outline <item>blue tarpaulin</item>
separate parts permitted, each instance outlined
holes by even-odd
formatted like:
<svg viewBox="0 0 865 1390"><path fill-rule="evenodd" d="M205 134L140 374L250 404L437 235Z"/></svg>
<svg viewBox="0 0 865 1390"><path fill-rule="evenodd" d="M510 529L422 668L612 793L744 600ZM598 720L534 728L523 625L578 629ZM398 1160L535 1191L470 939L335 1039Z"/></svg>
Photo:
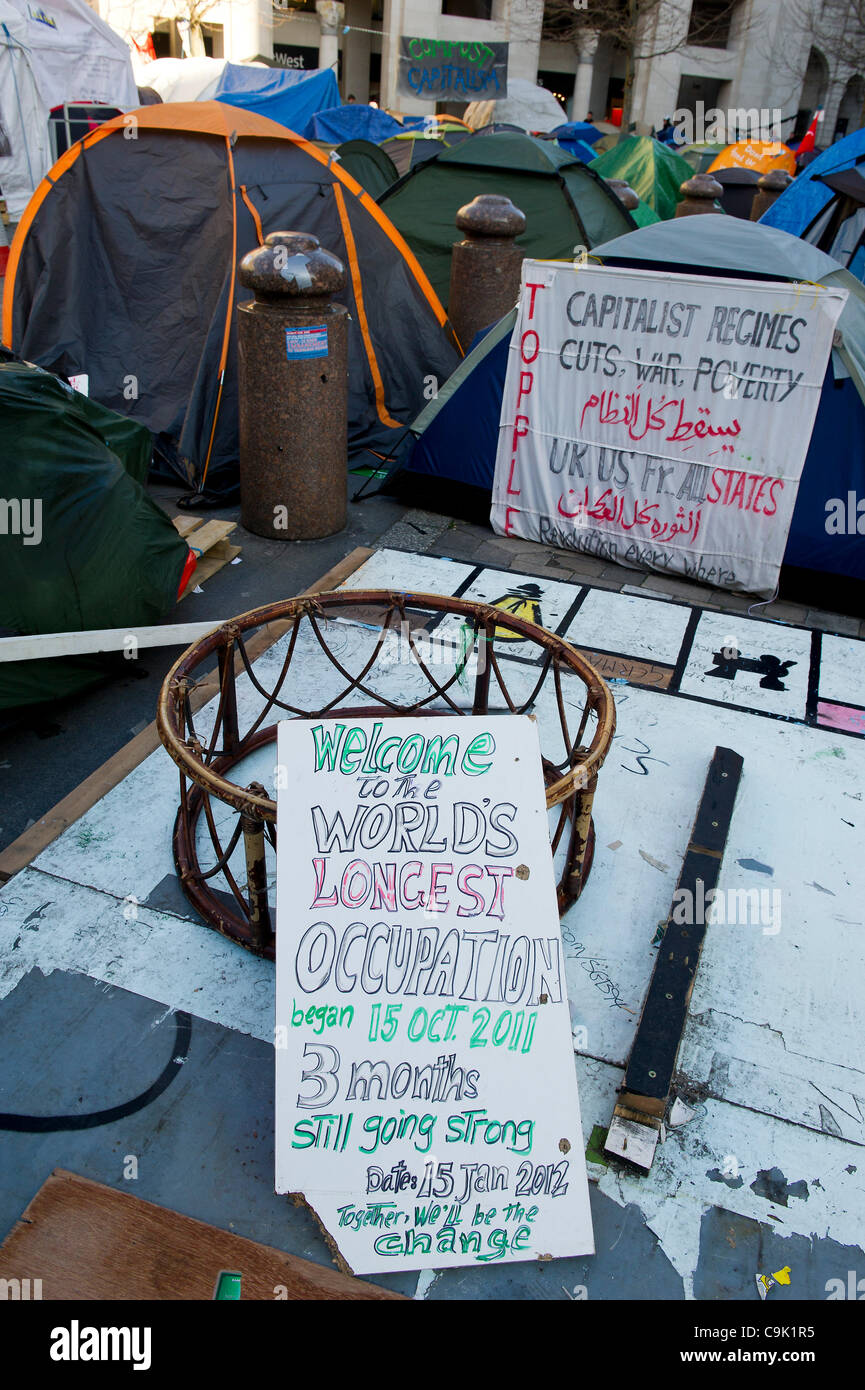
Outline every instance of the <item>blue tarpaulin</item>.
<svg viewBox="0 0 865 1390"><path fill-rule="evenodd" d="M819 181L819 177L852 168L865 159L865 128L850 134L824 151L796 176L794 181L776 200L760 219L761 224L785 231L795 236L800 236L835 195L834 190Z"/></svg>
<svg viewBox="0 0 865 1390"><path fill-rule="evenodd" d="M331 69L309 71L263 68L227 63L215 93L216 99L267 117L305 137L316 114L325 109L339 107L340 100L336 77Z"/></svg>
<svg viewBox="0 0 865 1390"><path fill-rule="evenodd" d="M596 152L591 148L602 136L602 132L589 122L576 121L561 124L551 132L561 147L576 158L588 164L596 157Z"/></svg>
<svg viewBox="0 0 865 1390"><path fill-rule="evenodd" d="M333 107L317 112L312 118L306 133L308 138L338 144L355 139L364 139L376 144L392 136L423 125L423 118L409 119L404 126L384 110L362 104L349 103L343 106Z"/></svg>
<svg viewBox="0 0 865 1390"><path fill-rule="evenodd" d="M550 132L560 143L565 140L578 140L590 146L602 138L602 133L596 126L589 122L575 121L562 124Z"/></svg>

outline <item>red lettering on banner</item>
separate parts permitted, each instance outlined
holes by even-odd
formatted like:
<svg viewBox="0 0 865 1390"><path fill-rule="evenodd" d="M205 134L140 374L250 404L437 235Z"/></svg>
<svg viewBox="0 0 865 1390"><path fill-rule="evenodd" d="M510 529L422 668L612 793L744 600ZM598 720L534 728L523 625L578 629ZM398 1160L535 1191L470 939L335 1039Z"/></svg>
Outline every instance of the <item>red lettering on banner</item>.
<svg viewBox="0 0 865 1390"><path fill-rule="evenodd" d="M539 336L535 330L527 329L523 334L521 339L520 350L523 362L529 365L535 361L540 351L540 345ZM535 344L535 348L534 352L531 356L527 356L525 349L526 339L530 337L534 338Z"/></svg>
<svg viewBox="0 0 865 1390"><path fill-rule="evenodd" d="M512 487L516 462L516 457L512 457L507 487L507 495L520 496L520 489Z"/></svg>
<svg viewBox="0 0 865 1390"><path fill-rule="evenodd" d="M756 514L771 516L777 512L775 489L783 490L785 480L721 468L714 468L707 490L706 500L708 504L733 507ZM768 487L771 507L760 506Z"/></svg>
<svg viewBox="0 0 865 1390"><path fill-rule="evenodd" d="M764 507L763 514L767 516L771 516L775 514L777 507L774 491L776 487L783 490L784 482L782 479L774 479L770 485L769 490L772 507L771 512L768 508Z"/></svg>
<svg viewBox="0 0 865 1390"><path fill-rule="evenodd" d="M528 396L531 392L533 384L533 373L529 372L521 372L519 381L518 394L516 405L518 411L523 397Z"/></svg>
<svg viewBox="0 0 865 1390"><path fill-rule="evenodd" d="M548 288L540 283L526 282L526 286L531 292L529 303L529 308L528 319L532 319L534 312L535 297L537 290Z"/></svg>
<svg viewBox="0 0 865 1390"><path fill-rule="evenodd" d="M519 509L512 507L506 508L504 531L504 535L507 536L511 534L511 526L512 524L510 519L512 514L517 515L519 514Z"/></svg>
<svg viewBox="0 0 865 1390"><path fill-rule="evenodd" d="M515 417L512 448L512 453L516 453L519 438L524 437L528 434L529 418L524 415L518 415ZM521 430L518 425L521 420L525 423L525 428Z"/></svg>

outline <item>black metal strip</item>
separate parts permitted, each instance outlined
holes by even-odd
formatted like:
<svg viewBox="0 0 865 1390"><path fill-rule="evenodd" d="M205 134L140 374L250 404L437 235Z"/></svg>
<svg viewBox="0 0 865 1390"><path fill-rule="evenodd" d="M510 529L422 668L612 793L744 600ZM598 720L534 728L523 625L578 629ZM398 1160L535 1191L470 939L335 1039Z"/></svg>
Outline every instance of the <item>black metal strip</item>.
<svg viewBox="0 0 865 1390"><path fill-rule="evenodd" d="M742 756L727 748L717 746L711 762L665 930L625 1074L623 1091L664 1103L669 1093L706 929L707 895L716 888L743 766Z"/></svg>
<svg viewBox="0 0 865 1390"><path fill-rule="evenodd" d="M822 632L818 630L812 630L811 637L811 649L807 696L804 723L811 725L816 724L818 709L819 681L822 652Z"/></svg>

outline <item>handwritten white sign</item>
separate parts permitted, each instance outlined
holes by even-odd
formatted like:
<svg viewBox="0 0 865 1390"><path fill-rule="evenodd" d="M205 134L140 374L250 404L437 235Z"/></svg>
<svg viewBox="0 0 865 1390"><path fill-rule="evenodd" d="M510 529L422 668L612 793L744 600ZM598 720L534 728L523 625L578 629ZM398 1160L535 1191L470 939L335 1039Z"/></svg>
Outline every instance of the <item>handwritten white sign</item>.
<svg viewBox="0 0 865 1390"><path fill-rule="evenodd" d="M837 322L848 291L806 285L669 274L651 271L525 261L518 316L511 342L500 427L491 516L493 529L634 566L679 574L720 587L771 595L775 589Z"/></svg>
<svg viewBox="0 0 865 1390"><path fill-rule="evenodd" d="M592 1253L593 1245L564 965L537 730L530 718L434 717L287 721L279 727L276 1052L276 1191L302 1194L355 1273L498 1263Z"/></svg>

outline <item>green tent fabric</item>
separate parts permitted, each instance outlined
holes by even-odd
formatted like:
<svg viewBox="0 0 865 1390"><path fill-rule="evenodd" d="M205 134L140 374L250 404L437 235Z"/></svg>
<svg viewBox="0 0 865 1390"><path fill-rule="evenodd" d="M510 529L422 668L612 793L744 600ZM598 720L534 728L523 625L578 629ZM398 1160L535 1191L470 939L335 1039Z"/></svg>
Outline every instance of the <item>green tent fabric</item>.
<svg viewBox="0 0 865 1390"><path fill-rule="evenodd" d="M555 144L515 132L477 135L412 169L378 199L381 207L409 244L444 304L448 297L452 245L461 238L455 224L456 211L481 193L505 194L526 215L527 227L517 240L528 256L548 259L571 258L577 245L592 248L600 242L632 230L637 225L612 192L592 170Z"/></svg>
<svg viewBox="0 0 865 1390"><path fill-rule="evenodd" d="M445 130L440 127L433 131L410 131L389 137L379 143L379 146L393 162L399 177L431 158L437 157L441 150L464 142L472 137L472 132L460 127L449 127Z"/></svg>
<svg viewBox="0 0 865 1390"><path fill-rule="evenodd" d="M693 169L686 161L654 137L630 137L594 160L589 167L604 179L617 178L625 179L643 201L649 204L663 221L673 217L680 198L680 185L693 176Z"/></svg>
<svg viewBox="0 0 865 1390"><path fill-rule="evenodd" d="M702 173L706 171L716 158L727 146L724 142L697 142L691 145L680 148L678 152L681 158L687 162L694 173Z"/></svg>
<svg viewBox="0 0 865 1390"><path fill-rule="evenodd" d="M650 205L641 199L637 208L631 210L631 216L638 227L644 227L655 223L661 220L658 215Z"/></svg>
<svg viewBox="0 0 865 1390"><path fill-rule="evenodd" d="M358 182L372 198L377 200L399 177L397 169L390 157L377 145L370 141L362 139L354 139L343 143L336 147L336 153L340 161L340 167Z"/></svg>
<svg viewBox="0 0 865 1390"><path fill-rule="evenodd" d="M0 629L4 635L25 635L153 624L172 610L189 548L142 487L152 455L152 437L146 429L85 398L52 374L3 352L0 362L0 492L5 503L3 544L0 548ZM0 709L53 699L75 692L100 679L106 669L103 656L0 663Z"/></svg>

